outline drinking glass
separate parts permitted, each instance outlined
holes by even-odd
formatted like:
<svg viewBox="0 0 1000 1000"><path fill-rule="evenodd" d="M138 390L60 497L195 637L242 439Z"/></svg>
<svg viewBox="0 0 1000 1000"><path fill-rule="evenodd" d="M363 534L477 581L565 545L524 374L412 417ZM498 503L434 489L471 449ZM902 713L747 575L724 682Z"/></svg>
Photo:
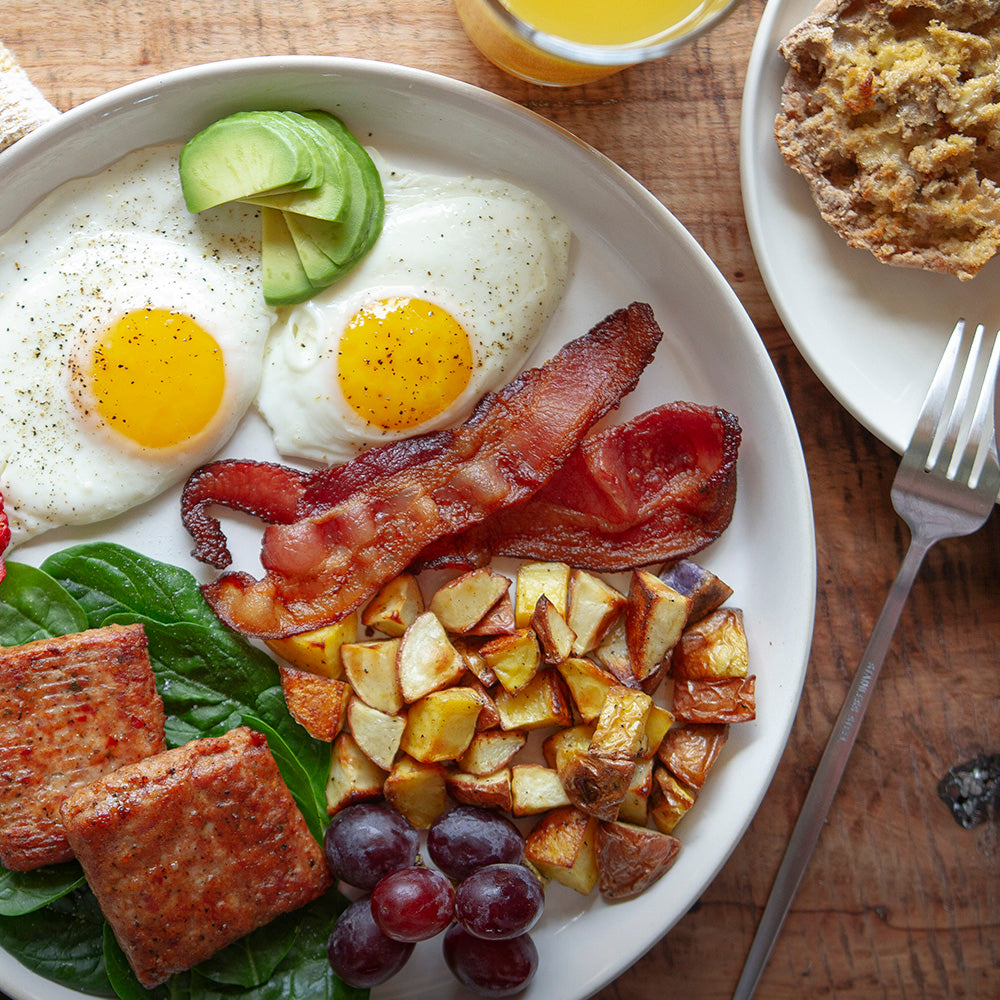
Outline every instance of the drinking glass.
<svg viewBox="0 0 1000 1000"><path fill-rule="evenodd" d="M711 28L736 7L739 0L580 0L455 0L456 10L467 35L487 59L510 74L533 83L552 86L569 86L594 81L641 62L661 58Z"/></svg>

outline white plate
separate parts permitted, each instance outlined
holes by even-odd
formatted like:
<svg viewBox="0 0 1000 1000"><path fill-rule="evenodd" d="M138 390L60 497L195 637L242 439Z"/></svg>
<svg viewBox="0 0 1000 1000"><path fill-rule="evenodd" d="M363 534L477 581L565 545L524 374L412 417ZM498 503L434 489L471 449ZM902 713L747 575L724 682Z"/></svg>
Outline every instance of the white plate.
<svg viewBox="0 0 1000 1000"><path fill-rule="evenodd" d="M808 363L836 398L870 431L900 454L908 443L922 402L950 332L959 316L995 329L1000 323L1000 261L994 260L972 281L881 264L867 251L850 248L821 218L802 178L783 162L772 133L787 65L777 51L782 37L813 10L815 0L772 0L765 8L748 64L742 112L740 157L745 211L756 258L769 293L785 327Z"/></svg>
<svg viewBox="0 0 1000 1000"><path fill-rule="evenodd" d="M536 936L542 966L527 996L549 1000L580 1000L615 978L679 920L713 879L753 817L785 746L801 691L811 639L815 589L815 550L808 484L797 433L775 372L753 326L725 281L690 236L653 196L606 158L541 118L484 91L420 71L357 60L298 57L235 61L171 73L93 100L22 140L0 156L0 180L5 206L25 206L69 176L93 171L140 145L184 137L232 110L260 107L324 107L336 112L370 143L408 162L440 170L502 176L535 190L566 218L575 232L569 288L536 357L545 357L614 309L635 299L650 301L666 334L657 356L620 412L626 417L673 398L723 405L738 415L743 427L738 504L732 525L702 558L730 583L745 614L758 682L759 721L734 728L723 758L679 833L685 845L674 868L641 899L616 906L554 886ZM191 567L190 542L180 527L176 492L128 516L84 532L63 532L19 550L18 558L36 560L73 540L109 536L156 557ZM439 941L420 945L405 974L374 992L379 1000L397 997L463 997L442 964ZM37 979L7 955L0 955L0 986L19 1000L55 1000L76 996ZM250 418L225 451L232 456L276 457L260 421ZM10 207L0 209L0 231L13 221ZM244 540L256 552L259 531Z"/></svg>

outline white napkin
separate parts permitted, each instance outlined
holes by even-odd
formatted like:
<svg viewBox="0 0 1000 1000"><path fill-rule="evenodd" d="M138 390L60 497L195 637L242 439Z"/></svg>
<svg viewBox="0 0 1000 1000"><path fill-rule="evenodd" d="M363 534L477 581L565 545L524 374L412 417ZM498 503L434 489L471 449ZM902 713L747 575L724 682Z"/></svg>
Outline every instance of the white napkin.
<svg viewBox="0 0 1000 1000"><path fill-rule="evenodd" d="M47 101L16 62L11 52L0 42L0 152L37 127L58 116L59 111Z"/></svg>

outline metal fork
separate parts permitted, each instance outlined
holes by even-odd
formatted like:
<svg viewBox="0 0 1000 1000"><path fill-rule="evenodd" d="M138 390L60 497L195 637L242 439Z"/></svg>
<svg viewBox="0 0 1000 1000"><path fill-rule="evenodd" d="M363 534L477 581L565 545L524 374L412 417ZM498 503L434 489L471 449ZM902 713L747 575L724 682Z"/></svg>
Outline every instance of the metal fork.
<svg viewBox="0 0 1000 1000"><path fill-rule="evenodd" d="M923 404L911 441L903 456L891 490L892 505L911 530L910 544L878 618L812 782L773 886L732 1000L750 1000L757 987L822 830L873 693L875 684L915 576L927 552L938 540L972 534L984 524L998 498L1000 479L994 428L992 399L1000 360L1000 331L994 338L988 361L983 363L983 326L967 337L965 320L958 320Z"/></svg>

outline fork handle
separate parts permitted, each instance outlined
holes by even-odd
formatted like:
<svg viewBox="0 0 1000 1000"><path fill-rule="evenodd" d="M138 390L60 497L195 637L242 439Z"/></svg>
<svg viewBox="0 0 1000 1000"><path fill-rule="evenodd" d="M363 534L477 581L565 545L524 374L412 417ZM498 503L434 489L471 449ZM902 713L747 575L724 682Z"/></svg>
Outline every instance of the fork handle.
<svg viewBox="0 0 1000 1000"><path fill-rule="evenodd" d="M749 1000L754 994L816 845L839 785L873 693L874 687L917 572L933 540L914 535L877 620L813 779L777 874L732 1000Z"/></svg>

